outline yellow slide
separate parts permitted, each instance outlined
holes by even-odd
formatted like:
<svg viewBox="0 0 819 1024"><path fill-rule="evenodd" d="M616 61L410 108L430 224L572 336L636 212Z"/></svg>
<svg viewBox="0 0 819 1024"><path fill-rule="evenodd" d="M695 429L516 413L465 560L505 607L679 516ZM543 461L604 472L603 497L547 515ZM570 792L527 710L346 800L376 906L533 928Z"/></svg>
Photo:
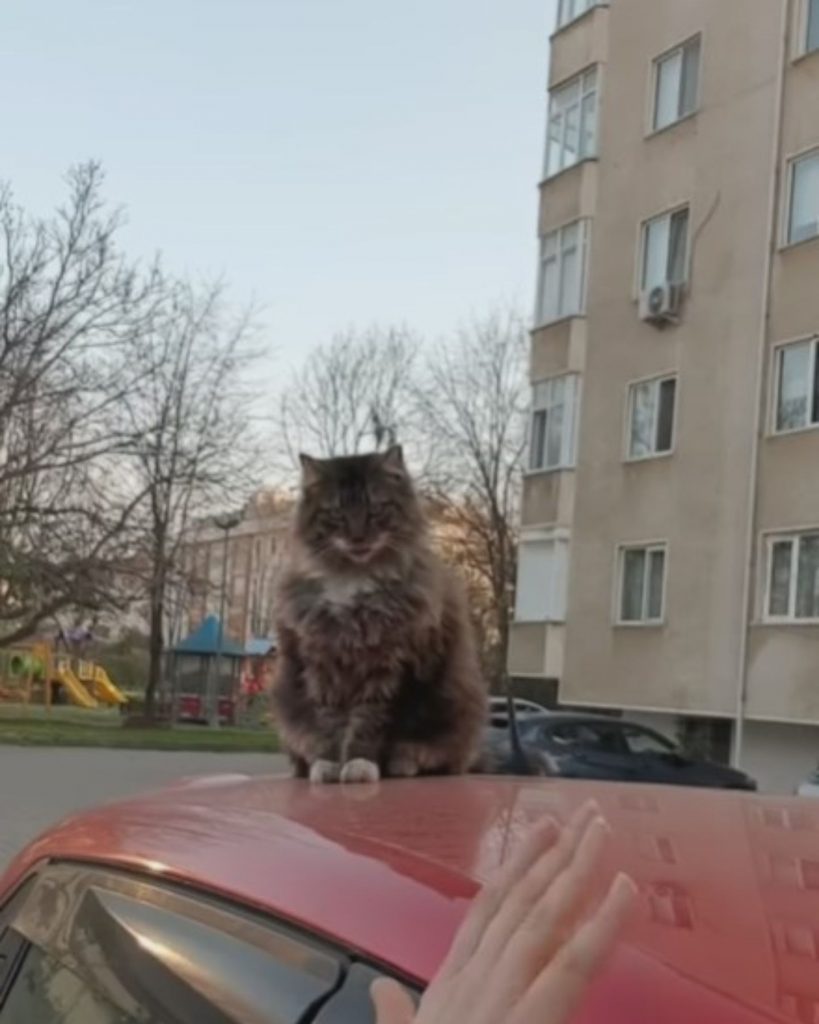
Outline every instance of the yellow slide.
<svg viewBox="0 0 819 1024"><path fill-rule="evenodd" d="M99 665L94 665L92 677L90 681L92 690L97 700L103 703L111 705L127 705L128 700L111 679L105 669Z"/></svg>
<svg viewBox="0 0 819 1024"><path fill-rule="evenodd" d="M94 708L98 706L95 700L68 664L62 663L57 666L55 673L56 681L60 683L71 702L85 708Z"/></svg>

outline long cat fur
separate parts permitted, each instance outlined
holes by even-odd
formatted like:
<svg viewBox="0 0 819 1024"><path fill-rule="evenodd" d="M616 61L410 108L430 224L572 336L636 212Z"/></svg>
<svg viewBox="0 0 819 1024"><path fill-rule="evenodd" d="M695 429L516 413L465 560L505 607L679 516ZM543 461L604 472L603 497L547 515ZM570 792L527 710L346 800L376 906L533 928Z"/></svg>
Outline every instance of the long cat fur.
<svg viewBox="0 0 819 1024"><path fill-rule="evenodd" d="M318 781L372 781L381 776L412 776L424 773L452 774L468 771L477 756L486 719L486 689L480 671L466 601L459 581L432 550L423 513L398 446L385 453L320 460L302 456L303 476L287 564L280 584L277 608L278 666L273 698L279 729L297 774Z"/></svg>

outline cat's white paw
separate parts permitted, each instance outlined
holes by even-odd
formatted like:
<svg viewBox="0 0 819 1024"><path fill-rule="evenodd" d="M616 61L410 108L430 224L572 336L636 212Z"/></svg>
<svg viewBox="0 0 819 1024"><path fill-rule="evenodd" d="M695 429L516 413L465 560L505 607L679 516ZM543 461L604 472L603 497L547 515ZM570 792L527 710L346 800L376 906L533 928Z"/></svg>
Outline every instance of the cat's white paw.
<svg viewBox="0 0 819 1024"><path fill-rule="evenodd" d="M341 774L341 767L338 763L324 759L319 759L312 764L310 768L309 778L311 783L320 784L335 783L339 781Z"/></svg>
<svg viewBox="0 0 819 1024"><path fill-rule="evenodd" d="M341 783L377 783L380 779L380 769L376 763L363 758L355 758L344 764L341 770L340 779Z"/></svg>

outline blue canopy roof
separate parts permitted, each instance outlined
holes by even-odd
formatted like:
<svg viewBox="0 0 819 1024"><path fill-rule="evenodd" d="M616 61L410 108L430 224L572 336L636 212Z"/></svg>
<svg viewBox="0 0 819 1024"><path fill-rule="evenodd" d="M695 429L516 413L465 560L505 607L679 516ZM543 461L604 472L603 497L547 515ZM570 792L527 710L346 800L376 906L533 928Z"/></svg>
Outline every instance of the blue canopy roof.
<svg viewBox="0 0 819 1024"><path fill-rule="evenodd" d="M219 646L220 623L218 617L214 615L208 615L200 626L172 649L174 654L185 655L216 656ZM223 640L221 653L227 657L240 658L245 656L245 649L225 634Z"/></svg>
<svg viewBox="0 0 819 1024"><path fill-rule="evenodd" d="M262 657L267 655L278 646L275 638L252 638L247 642L244 653L248 656L253 657Z"/></svg>

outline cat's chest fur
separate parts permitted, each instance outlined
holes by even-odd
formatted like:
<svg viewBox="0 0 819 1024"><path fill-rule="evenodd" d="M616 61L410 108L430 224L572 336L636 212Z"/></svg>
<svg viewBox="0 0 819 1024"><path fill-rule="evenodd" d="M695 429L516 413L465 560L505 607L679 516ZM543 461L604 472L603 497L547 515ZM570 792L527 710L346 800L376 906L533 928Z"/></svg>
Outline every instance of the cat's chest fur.
<svg viewBox="0 0 819 1024"><path fill-rule="evenodd" d="M306 657L309 662L326 664L330 661L348 667L359 662L363 654L392 660L401 654L429 621L428 603L412 581L401 577L380 577L350 573L336 576L312 577L301 581L294 610Z"/></svg>
<svg viewBox="0 0 819 1024"><path fill-rule="evenodd" d="M386 589L374 579L364 576L335 577L322 581L319 601L319 605L329 610L334 610L340 614L349 614L373 604L373 598Z"/></svg>

